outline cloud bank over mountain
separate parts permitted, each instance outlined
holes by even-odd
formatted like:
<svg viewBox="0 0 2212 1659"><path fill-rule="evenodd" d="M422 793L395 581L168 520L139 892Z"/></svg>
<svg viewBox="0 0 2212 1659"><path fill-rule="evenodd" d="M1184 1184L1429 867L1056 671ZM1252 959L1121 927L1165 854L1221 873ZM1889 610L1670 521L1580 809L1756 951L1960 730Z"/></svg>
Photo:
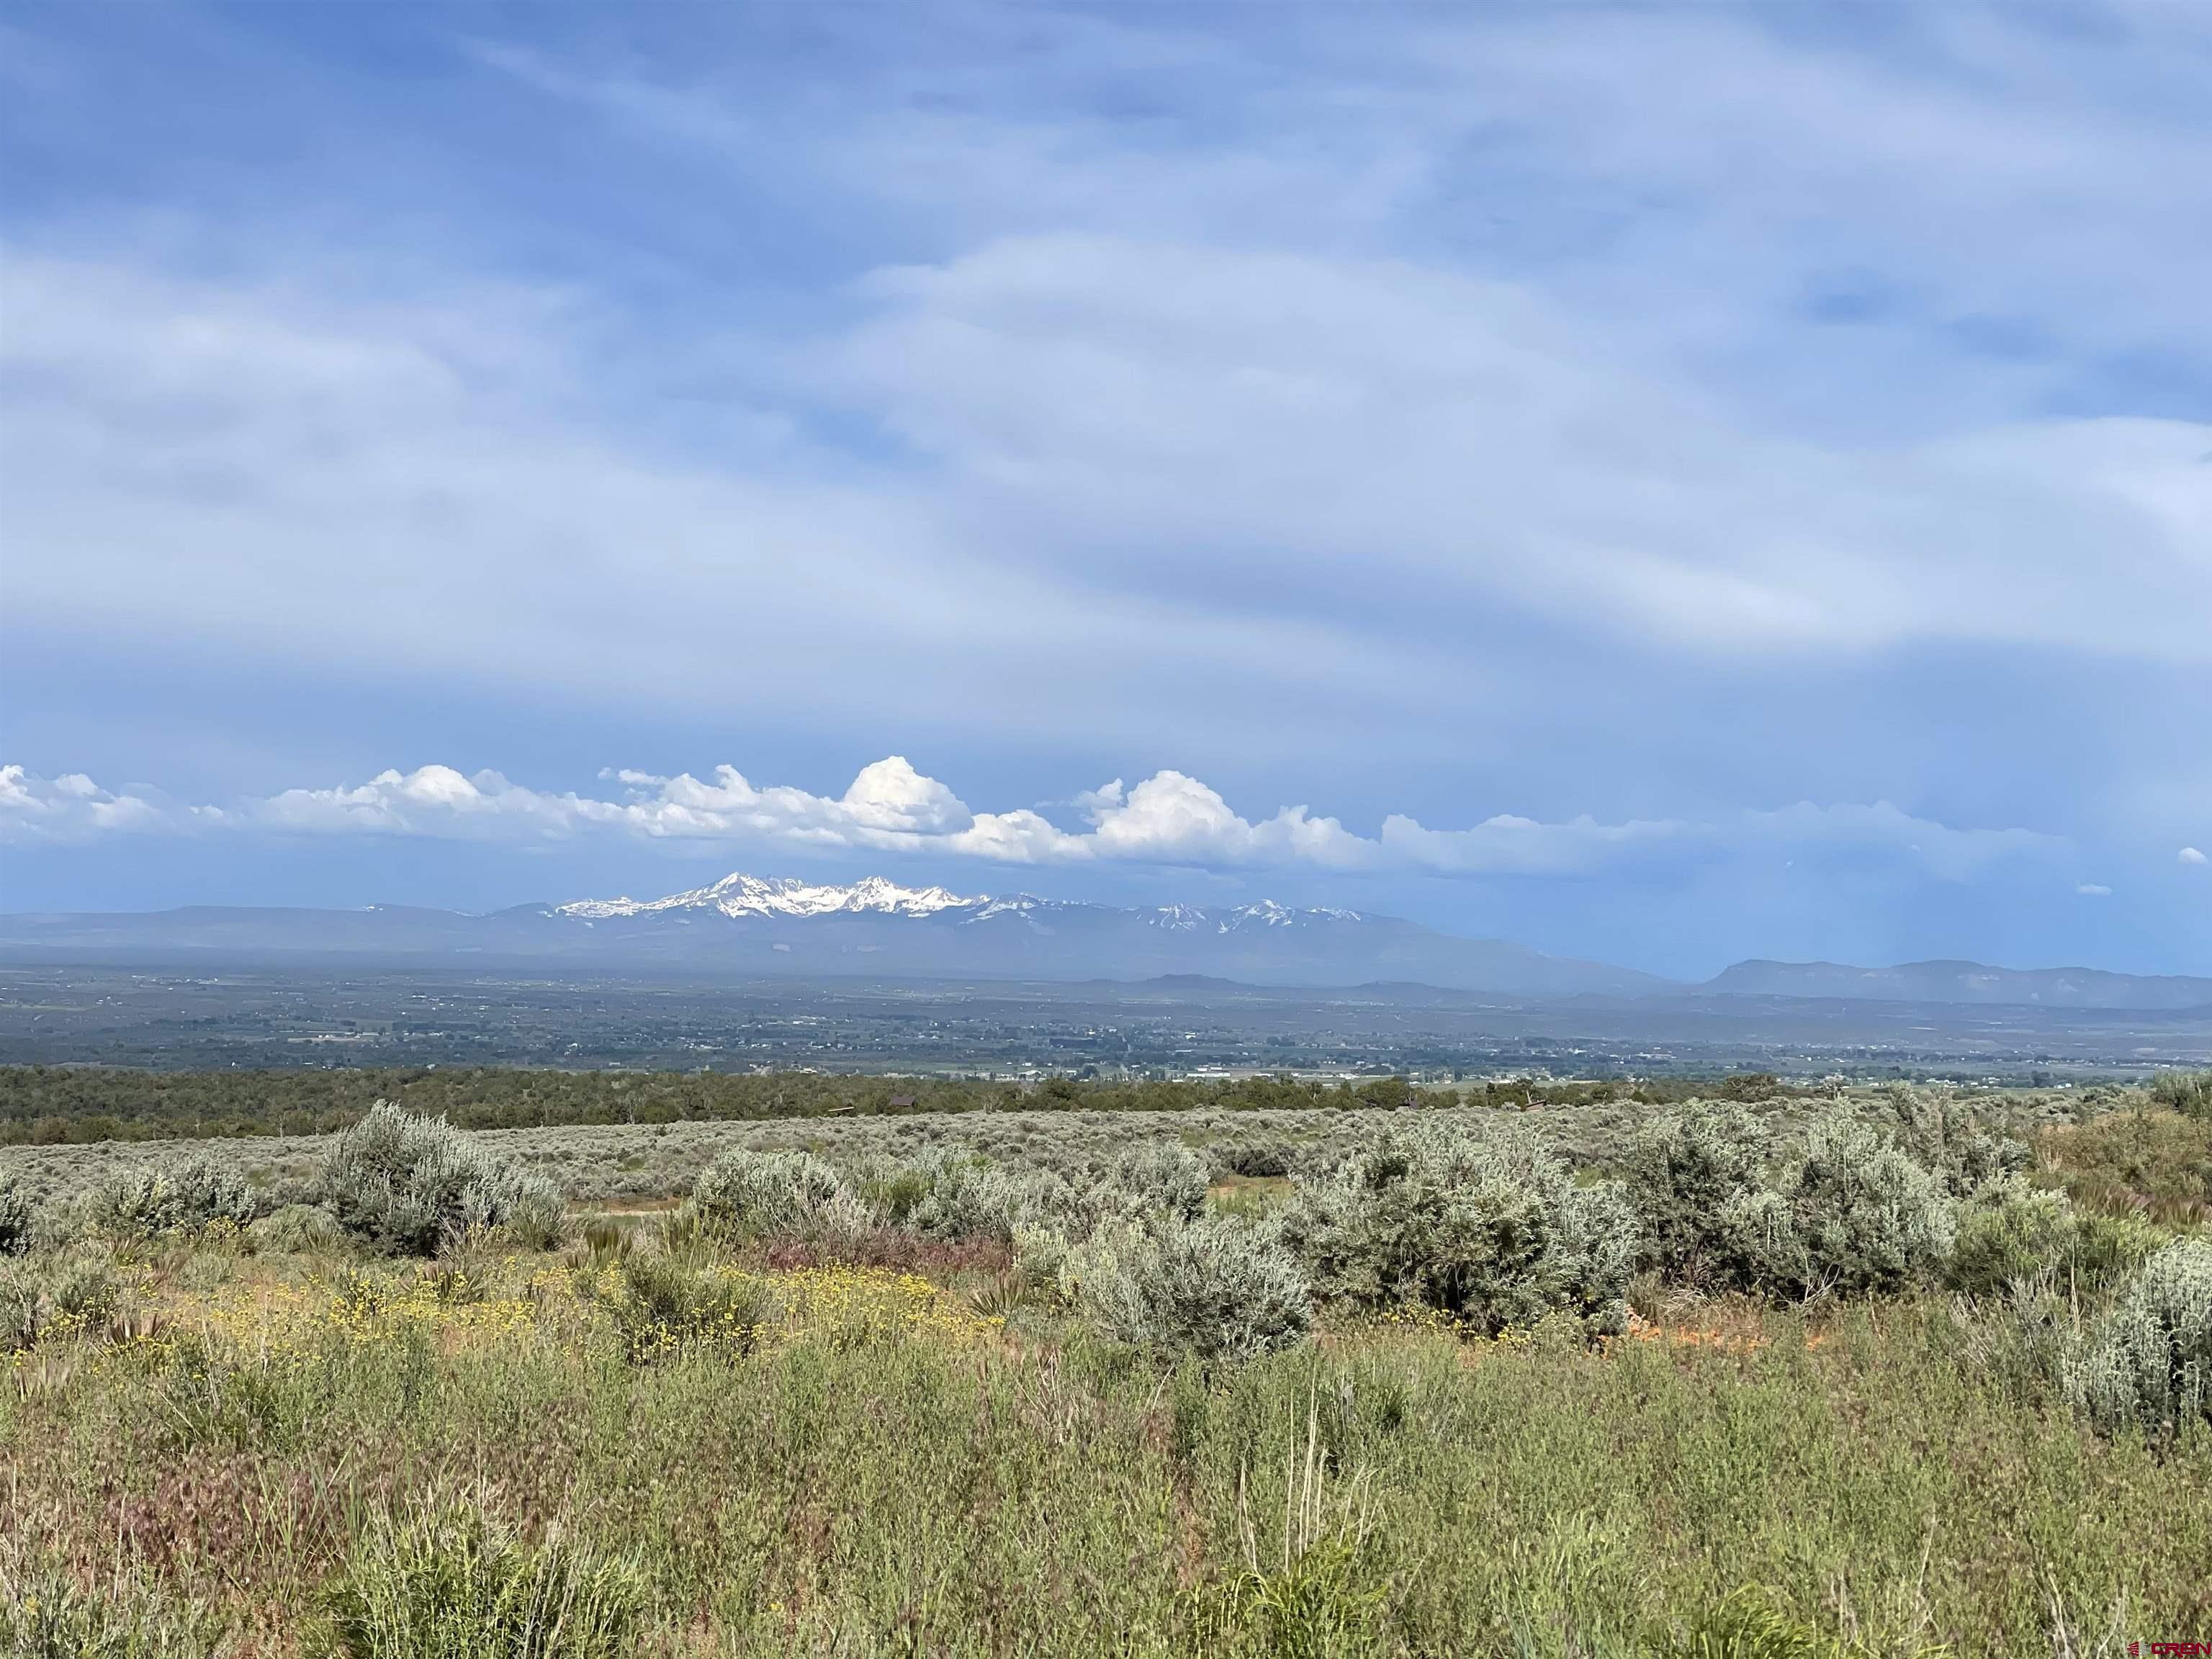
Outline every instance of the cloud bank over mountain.
<svg viewBox="0 0 2212 1659"><path fill-rule="evenodd" d="M1081 826L1065 830L1036 808L975 811L948 786L895 755L863 768L842 795L830 797L786 786L756 786L732 766L669 777L623 769L602 775L619 789L608 796L538 791L489 771L469 776L443 765L381 772L359 786L295 789L226 805L174 805L152 793L111 792L79 773L43 780L15 765L0 768L0 840L24 842L163 832L431 837L516 842L600 835L744 848L946 854L1012 866L1113 861L1229 870L1304 866L1346 872L1396 869L1447 875L1588 874L1640 859L1723 856L1741 843L1871 849L1955 880L1996 860L2056 860L2069 850L2063 840L2021 830L1960 830L1914 818L1887 802L1738 813L1722 822L1650 821L1604 825L1587 817L1553 823L1503 813L1462 830L1432 830L1402 814L1385 815L1376 835L1362 836L1299 805L1249 820L1203 781L1166 769L1127 787L1119 779L1078 796L1066 811Z"/></svg>

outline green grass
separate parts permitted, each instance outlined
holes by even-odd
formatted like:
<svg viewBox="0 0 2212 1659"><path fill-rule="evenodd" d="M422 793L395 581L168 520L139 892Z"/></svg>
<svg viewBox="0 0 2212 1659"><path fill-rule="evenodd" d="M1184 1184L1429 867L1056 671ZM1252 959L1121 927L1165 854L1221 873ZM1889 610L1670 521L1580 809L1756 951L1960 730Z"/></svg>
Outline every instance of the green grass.
<svg viewBox="0 0 2212 1659"><path fill-rule="evenodd" d="M351 1321L319 1315L297 1345L264 1350L234 1309L280 1293L319 1310L311 1267L254 1261L142 1286L170 1321L166 1334L120 1347L37 1351L0 1389L0 1544L24 1569L130 1592L134 1606L207 1604L231 1620L243 1654L402 1653L405 1644L331 1648L337 1620L374 1602L404 1632L407 1588L457 1573L466 1594L593 1595L637 1626L627 1646L439 1646L474 1653L1085 1655L1352 1653L1496 1656L2096 1652L2100 1639L2189 1636L2212 1623L2212 1433L2165 1451L2089 1433L2026 1374L1991 1363L1993 1319L1929 1301L1845 1311L1813 1348L1797 1316L1742 1314L1731 1326L1758 1347L1623 1340L1601 1352L1537 1340L1465 1345L1447 1334L1355 1329L1246 1365L1162 1370L1025 1312L1006 1331L822 1319L758 1344L684 1345L648 1365L630 1363L607 1304L550 1288L542 1259L512 1262L483 1297L394 1320L373 1310L408 1298L399 1268L386 1304L350 1286Z"/></svg>
<svg viewBox="0 0 2212 1659"><path fill-rule="evenodd" d="M2040 1162L2079 1206L2118 1214L2142 1214L2163 1222L2193 1225L2212 1218L2212 1119L2146 1107L2100 1115L2083 1124L2043 1130L2033 1142Z"/></svg>

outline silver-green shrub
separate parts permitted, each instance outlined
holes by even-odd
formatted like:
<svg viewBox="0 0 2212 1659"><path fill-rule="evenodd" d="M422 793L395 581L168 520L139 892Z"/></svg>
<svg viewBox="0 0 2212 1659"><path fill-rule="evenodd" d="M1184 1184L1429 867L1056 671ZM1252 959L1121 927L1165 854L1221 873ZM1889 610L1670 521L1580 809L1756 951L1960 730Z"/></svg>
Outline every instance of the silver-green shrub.
<svg viewBox="0 0 2212 1659"><path fill-rule="evenodd" d="M1011 1243L1017 1226L1035 1224L1066 1212L1073 1196L1063 1178L1044 1170L1017 1175L967 1149L933 1146L902 1166L894 1185L905 1196L892 1218L926 1236L945 1239L992 1238Z"/></svg>
<svg viewBox="0 0 2212 1659"><path fill-rule="evenodd" d="M30 1200L12 1177L0 1176L0 1255L20 1255L30 1249L33 1232L33 1212Z"/></svg>
<svg viewBox="0 0 2212 1659"><path fill-rule="evenodd" d="M1210 1173L1209 1163L1185 1146L1172 1142L1146 1142L1126 1149L1109 1165L1097 1187L1094 1201L1100 1212L1131 1216L1164 1214L1194 1221L1205 1213Z"/></svg>
<svg viewBox="0 0 2212 1659"><path fill-rule="evenodd" d="M0 1352L29 1349L46 1335L58 1330L80 1334L103 1327L122 1306L122 1289L109 1262L100 1256L73 1255L59 1258L12 1260L0 1264Z"/></svg>
<svg viewBox="0 0 2212 1659"><path fill-rule="evenodd" d="M823 1218L848 1192L837 1170L813 1154L800 1151L756 1152L739 1149L725 1153L700 1174L693 1188L692 1202L704 1226L728 1239L750 1239L800 1230Z"/></svg>
<svg viewBox="0 0 2212 1659"><path fill-rule="evenodd" d="M198 1231L221 1222L242 1229L254 1220L258 1201L249 1184L235 1170L207 1158L166 1158L153 1167L116 1174L94 1190L86 1201L85 1218L94 1231L115 1237L147 1237Z"/></svg>
<svg viewBox="0 0 2212 1659"><path fill-rule="evenodd" d="M1772 1189L1749 1195L1730 1206L1726 1217L1735 1262L1742 1279L1756 1287L1800 1297L1824 1290L1846 1295L1894 1291L1937 1273L1950 1255L1955 1236L1955 1206L1942 1181L1917 1162L1875 1125L1840 1113L1814 1126L1797 1156Z"/></svg>
<svg viewBox="0 0 2212 1659"><path fill-rule="evenodd" d="M2212 1240L2193 1237L2175 1240L2150 1258L2132 1287L2106 1318L2098 1340L2069 1375L2069 1393L2086 1414L2107 1430L2133 1425L2155 1438L2166 1437L2212 1419Z"/></svg>
<svg viewBox="0 0 2212 1659"><path fill-rule="evenodd" d="M1965 1101L1947 1091L1898 1084L1884 1091L1882 1097L1899 1145L1911 1158L1937 1178L1953 1198L1965 1198L1995 1181L2022 1173L2033 1166L2033 1154L2024 1141L1992 1131L1972 1115Z"/></svg>
<svg viewBox="0 0 2212 1659"><path fill-rule="evenodd" d="M563 1206L560 1193L544 1176L506 1163L471 1136L446 1121L409 1114L380 1100L360 1121L337 1136L318 1176L315 1195L344 1231L386 1254L427 1255L472 1232L503 1229L520 1242L538 1246L558 1237Z"/></svg>
<svg viewBox="0 0 2212 1659"><path fill-rule="evenodd" d="M1109 1223L1067 1253L1060 1267L1061 1294L1103 1334L1120 1341L1163 1352L1234 1358L1270 1352L1296 1343L1310 1327L1311 1312L1307 1287L1293 1260L1264 1235L1232 1219L1161 1219Z"/></svg>
<svg viewBox="0 0 2212 1659"><path fill-rule="evenodd" d="M1548 1313L1567 1312L1601 1333L1626 1327L1624 1295L1638 1249L1635 1218L1617 1182L1579 1188L1565 1165L1531 1135L1518 1132L1480 1140L1462 1130L1423 1125L1388 1132L1378 1145L1324 1180L1303 1183L1280 1223L1280 1237L1304 1265L1316 1296L1361 1307L1422 1304L1486 1332L1534 1326Z"/></svg>

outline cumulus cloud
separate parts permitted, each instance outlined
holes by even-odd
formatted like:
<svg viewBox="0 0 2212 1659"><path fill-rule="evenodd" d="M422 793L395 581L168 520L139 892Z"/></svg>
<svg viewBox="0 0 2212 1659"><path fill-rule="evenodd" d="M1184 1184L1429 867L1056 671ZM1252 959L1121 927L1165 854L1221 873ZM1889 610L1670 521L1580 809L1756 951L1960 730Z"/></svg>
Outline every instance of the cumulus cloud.
<svg viewBox="0 0 2212 1659"><path fill-rule="evenodd" d="M1080 826L1066 828L1035 809L975 811L947 785L895 755L863 768L843 793L830 797L790 786L759 786L727 764L702 777L611 769L600 777L616 788L604 794L535 790L489 769L468 775L443 764L384 771L359 785L297 788L221 805L175 806L145 794L109 793L79 774L44 780L15 765L0 770L0 839L60 840L128 832L241 832L300 836L386 836L522 842L602 835L814 852L937 853L1015 866L1115 862L1224 869L1280 868L1474 876L1576 875L1652 857L1712 857L1778 847L1864 853L1910 861L1941 878L1961 880L1993 860L2055 855L2065 842L2025 830L1961 830L1914 817L1889 804L1794 806L1705 821L1642 820L1609 825L1586 816L1553 823L1502 813L1464 830L1434 830L1404 814L1389 814L1371 837L1299 804L1249 818L1200 779L1165 769L1129 787L1118 779L1075 798Z"/></svg>
<svg viewBox="0 0 2212 1659"><path fill-rule="evenodd" d="M83 774L70 773L49 779L30 774L22 765L0 765L0 838L22 842L76 841L113 832L158 829L173 821L168 809L140 793L106 790Z"/></svg>
<svg viewBox="0 0 2212 1659"><path fill-rule="evenodd" d="M2179 862L2185 865L2203 866L2208 862L2207 855L2194 846L2185 846L2179 851L2178 857Z"/></svg>
<svg viewBox="0 0 2212 1659"><path fill-rule="evenodd" d="M2077 884L2076 891L2081 896L2094 897L2110 897L2114 890L2107 884L2091 883Z"/></svg>

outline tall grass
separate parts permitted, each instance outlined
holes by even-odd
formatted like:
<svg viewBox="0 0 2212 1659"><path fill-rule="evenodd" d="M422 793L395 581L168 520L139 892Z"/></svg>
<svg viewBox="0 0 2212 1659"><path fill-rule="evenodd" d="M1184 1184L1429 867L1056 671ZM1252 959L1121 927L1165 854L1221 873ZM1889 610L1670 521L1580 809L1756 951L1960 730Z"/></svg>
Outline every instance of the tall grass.
<svg viewBox="0 0 2212 1659"><path fill-rule="evenodd" d="M404 1520L380 1516L356 1543L342 1576L330 1591L325 1620L308 1626L307 1650L320 1659L623 1659L633 1651L645 1600L641 1575L627 1559L597 1559L557 1528L535 1546L489 1521L475 1504L449 1500Z"/></svg>
<svg viewBox="0 0 2212 1659"><path fill-rule="evenodd" d="M579 1297L571 1272L519 1261L479 1301L439 1302L404 1265L371 1265L389 1289L344 1304L307 1268L250 1260L214 1291L145 1287L206 1335L76 1350L68 1367L0 1387L0 1535L77 1584L218 1607L256 1654L306 1652L325 1586L351 1585L349 1618L390 1644L418 1608L517 1584L635 1584L634 1650L650 1655L1284 1653L1323 1628L1347 1651L1502 1656L1820 1650L1685 1647L1748 1584L1787 1627L1886 1654L1947 1643L1959 1656L2094 1651L2101 1635L2185 1632L2212 1617L2212 1432L2089 1432L2055 1386L1986 1364L1975 1340L2003 1317L1932 1301L1862 1304L1816 1328L1796 1314L1739 1310L1727 1340L1468 1341L1416 1329L1339 1328L1323 1341L1236 1364L1161 1365L1067 1324L1014 1340L969 1318L862 1323L837 1312L838 1285L883 1276L802 1274L822 1316L779 1322L772 1340L681 1343L644 1368L628 1364L613 1297ZM179 1409L204 1398L225 1407L191 1430ZM476 1588L417 1593L449 1570ZM451 1509L453 1480L472 1483L469 1515ZM539 1557L556 1522L564 1568Z"/></svg>

